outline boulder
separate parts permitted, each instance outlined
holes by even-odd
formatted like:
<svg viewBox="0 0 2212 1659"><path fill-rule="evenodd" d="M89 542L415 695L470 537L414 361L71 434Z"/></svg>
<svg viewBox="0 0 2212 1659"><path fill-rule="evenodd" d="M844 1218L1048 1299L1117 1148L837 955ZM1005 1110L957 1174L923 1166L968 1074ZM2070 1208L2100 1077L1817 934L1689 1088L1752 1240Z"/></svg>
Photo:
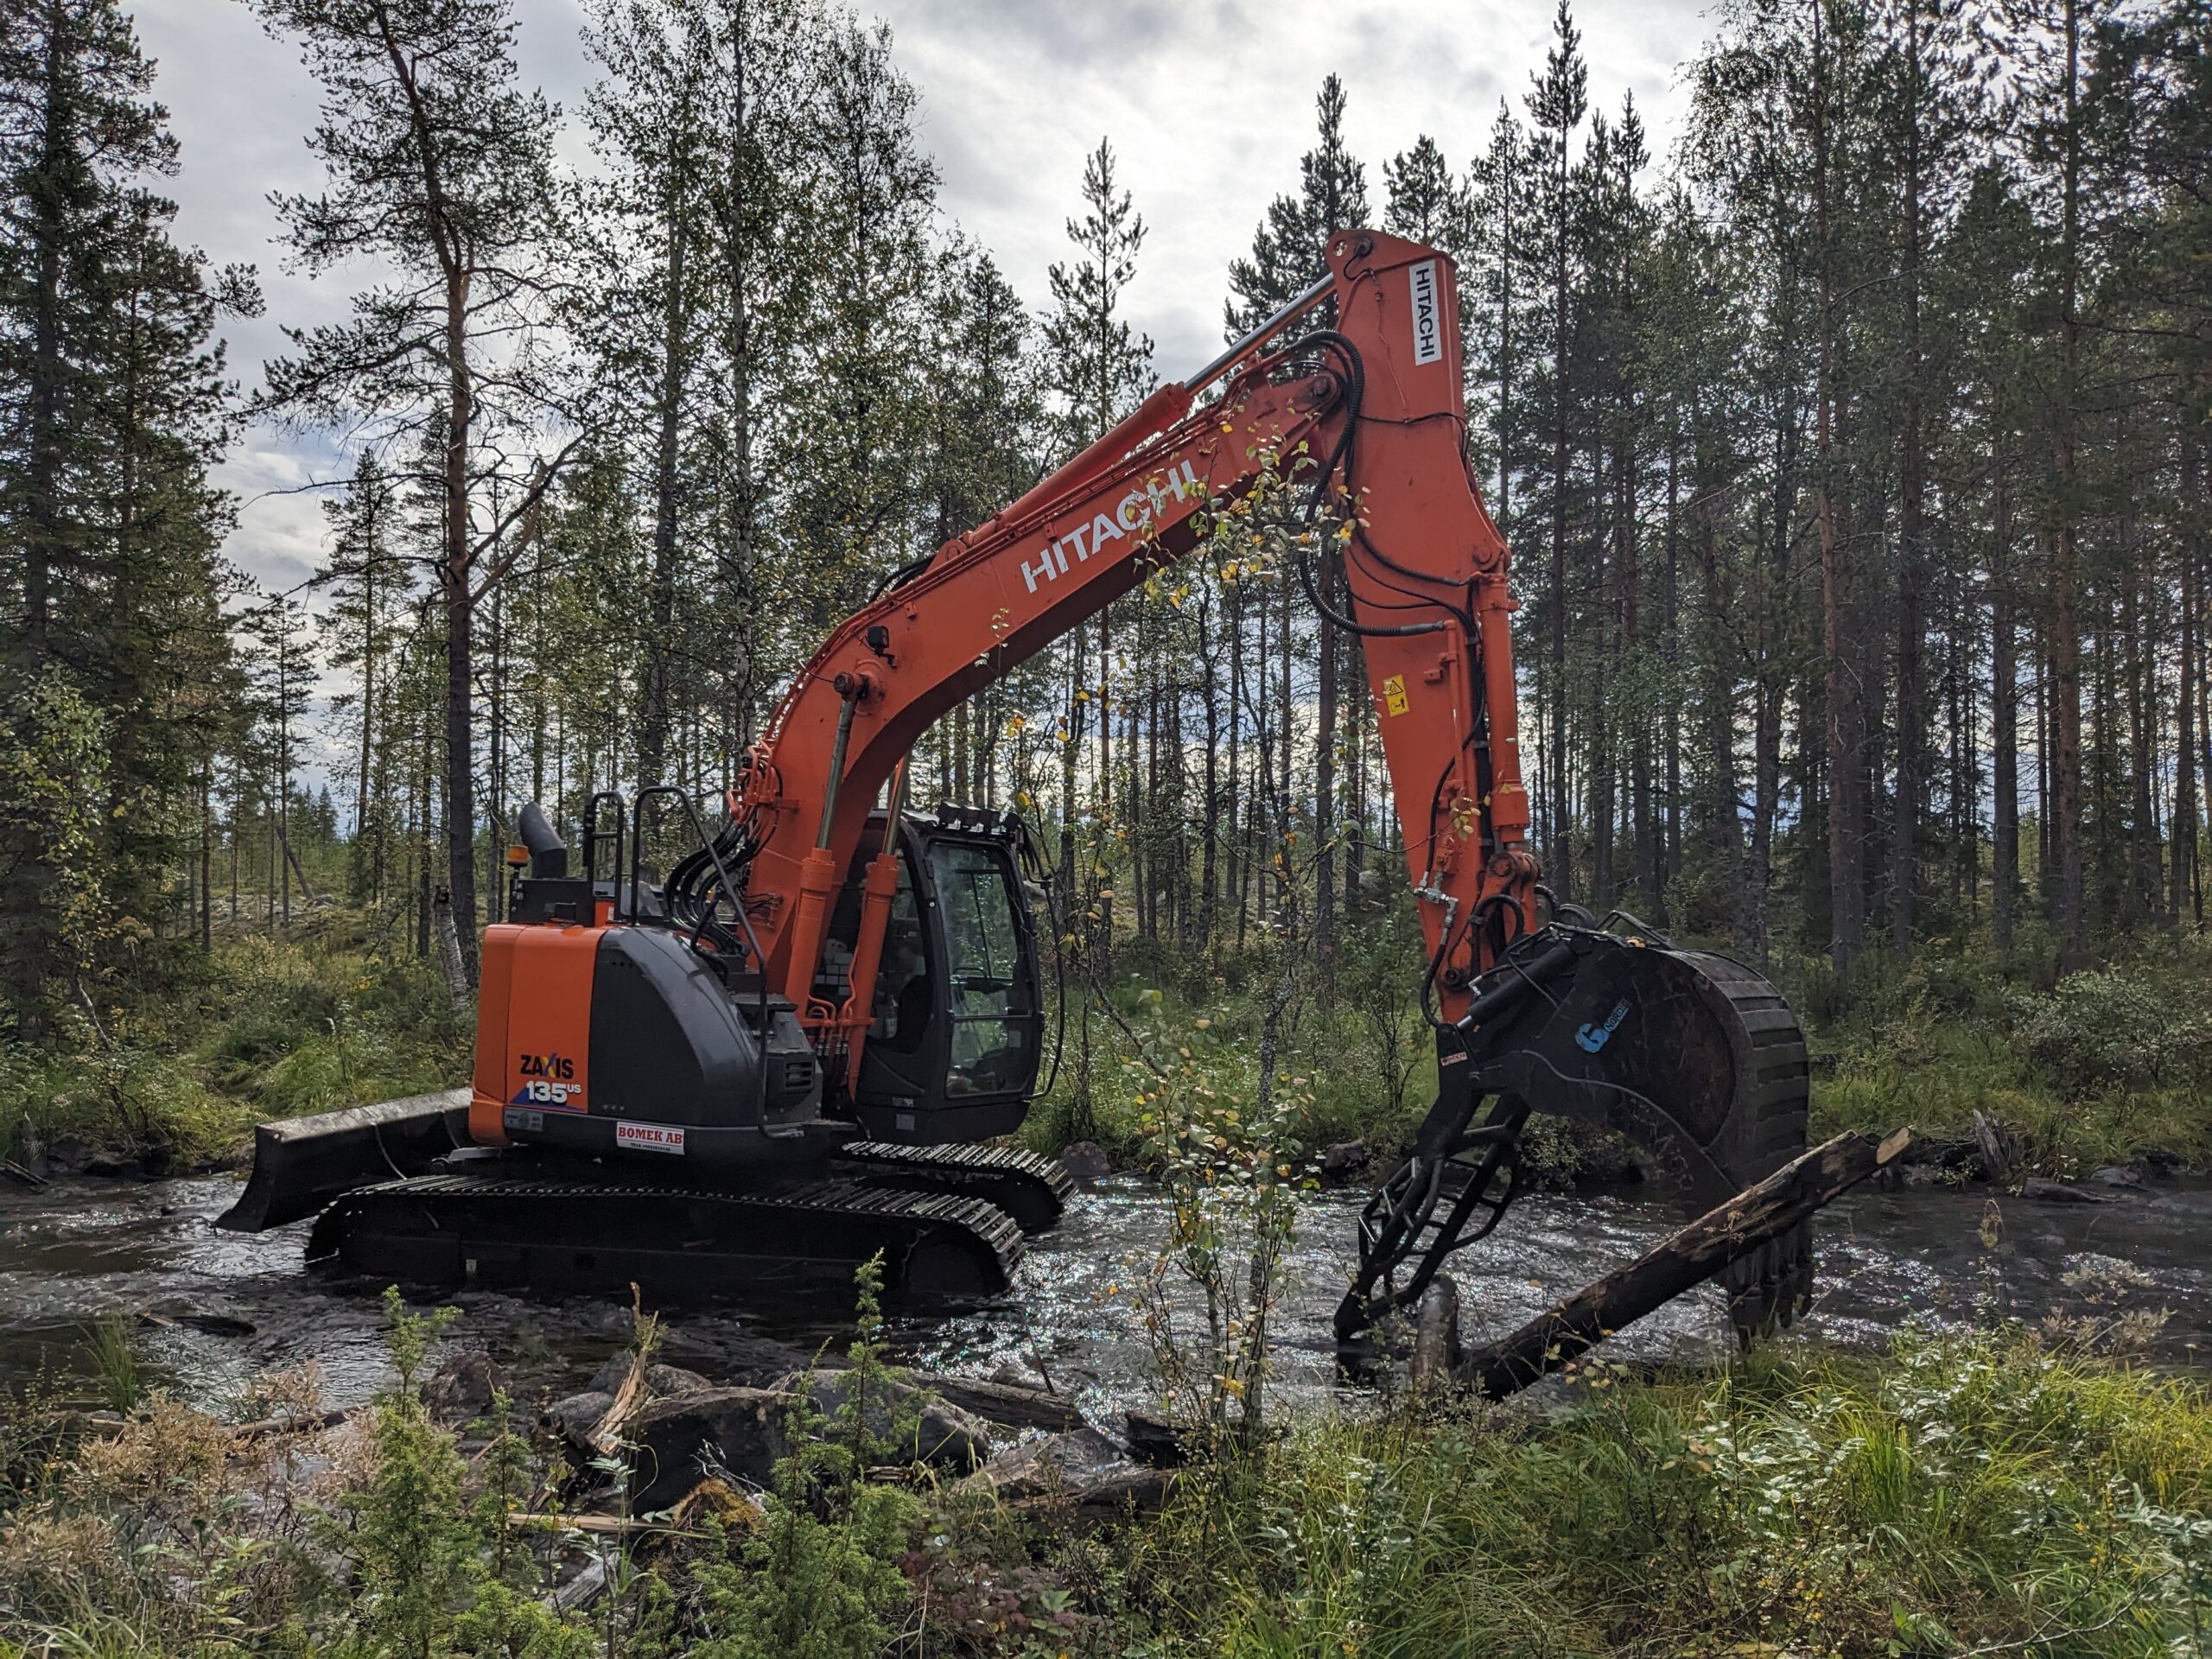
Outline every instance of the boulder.
<svg viewBox="0 0 2212 1659"><path fill-rule="evenodd" d="M870 1433L883 1440L891 1436L899 1417L911 1414L916 1421L914 1444L889 1448L894 1456L906 1457L944 1472L964 1473L985 1462L992 1453L987 1426L971 1412L944 1397L933 1397L926 1389L899 1382L886 1382L872 1391L865 1408ZM778 1385L786 1394L804 1387L816 1410L827 1417L845 1405L854 1375L849 1370L817 1370L792 1373Z"/></svg>
<svg viewBox="0 0 2212 1659"><path fill-rule="evenodd" d="M489 1353L472 1347L448 1355L423 1387L423 1399L435 1418L446 1422L465 1421L479 1416L489 1408L499 1379Z"/></svg>
<svg viewBox="0 0 2212 1659"><path fill-rule="evenodd" d="M644 1516L674 1506L705 1479L730 1476L758 1487L768 1484L774 1463L788 1450L785 1431L791 1396L777 1390L747 1388L709 1388L645 1403L628 1422L626 1439L633 1448L631 1512Z"/></svg>
<svg viewBox="0 0 2212 1659"><path fill-rule="evenodd" d="M1370 1148L1362 1139L1332 1144L1321 1152L1319 1160L1319 1175L1325 1185L1338 1185L1345 1184L1367 1166L1371 1156Z"/></svg>
<svg viewBox="0 0 2212 1659"><path fill-rule="evenodd" d="M578 1446L587 1446L591 1433L614 1402L611 1390L587 1389L551 1402L543 1410L540 1420Z"/></svg>
<svg viewBox="0 0 2212 1659"><path fill-rule="evenodd" d="M659 1395L671 1395L716 1386L712 1379L694 1370L655 1362L647 1367L645 1381L652 1392ZM624 1351L608 1357L585 1387L588 1390L613 1395L619 1392L631 1373L635 1359L634 1354Z"/></svg>
<svg viewBox="0 0 2212 1659"><path fill-rule="evenodd" d="M1198 1437L1187 1427L1156 1413L1133 1408L1125 1413L1125 1432L1127 1443L1138 1460L1156 1468L1180 1467L1192 1460Z"/></svg>
<svg viewBox="0 0 2212 1659"><path fill-rule="evenodd" d="M1071 1179L1084 1186L1090 1186L1112 1173L1110 1163L1104 1151L1094 1142L1084 1141L1072 1143L1062 1149L1058 1156L1061 1164Z"/></svg>
<svg viewBox="0 0 2212 1659"><path fill-rule="evenodd" d="M2118 1166L2107 1166L2094 1170L2088 1179L2098 1185L2120 1189L2140 1190L2145 1185L2142 1176L2133 1168Z"/></svg>

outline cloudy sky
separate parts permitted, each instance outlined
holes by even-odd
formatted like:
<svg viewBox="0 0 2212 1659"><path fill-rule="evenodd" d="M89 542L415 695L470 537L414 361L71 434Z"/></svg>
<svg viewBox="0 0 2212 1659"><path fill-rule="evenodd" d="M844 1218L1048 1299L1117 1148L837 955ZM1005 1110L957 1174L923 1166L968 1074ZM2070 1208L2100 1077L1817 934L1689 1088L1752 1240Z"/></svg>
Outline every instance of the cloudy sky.
<svg viewBox="0 0 2212 1659"><path fill-rule="evenodd" d="M897 59L921 92L923 137L941 166L943 211L990 250L1032 307L1043 303L1047 265L1065 254L1064 220L1076 205L1084 153L1107 135L1150 232L1129 301L1134 321L1154 337L1163 377L1195 369L1217 350L1226 264L1244 248L1270 197L1295 185L1297 158L1313 139L1314 91L1332 69L1347 83L1349 132L1379 211L1383 161L1427 131L1458 168L1479 145L1502 97L1519 102L1551 39L1552 0L1473 0L1415 5L1316 0L859 0L893 25ZM312 188L318 175L302 142L316 116L317 95L292 46L270 39L236 0L137 0L137 22L183 151L177 234L220 262L257 264L270 302L265 317L232 327L232 365L248 386L283 342L278 328L342 315L348 283L341 273L311 282L285 269L267 194ZM340 460L311 439L253 432L222 475L244 504L232 556L266 587L290 588L312 570L321 522L313 495L290 493L340 470ZM1704 29L1695 0L1578 0L1593 103L1612 109L1631 90L1663 155L1681 101L1677 74ZM575 0L518 0L523 73L571 110L593 76L579 43Z"/></svg>

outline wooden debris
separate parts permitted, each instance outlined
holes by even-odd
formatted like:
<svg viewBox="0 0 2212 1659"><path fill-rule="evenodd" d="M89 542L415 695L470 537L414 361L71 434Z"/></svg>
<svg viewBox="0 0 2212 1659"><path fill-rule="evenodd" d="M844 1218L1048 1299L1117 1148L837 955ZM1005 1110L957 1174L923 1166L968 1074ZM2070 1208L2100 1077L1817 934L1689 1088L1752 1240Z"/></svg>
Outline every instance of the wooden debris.
<svg viewBox="0 0 2212 1659"><path fill-rule="evenodd" d="M1519 1330L1496 1342L1470 1351L1452 1372L1454 1382L1495 1399L1503 1399L1581 1355L1611 1333L1725 1269L1730 1263L1785 1232L1898 1158L1911 1141L1911 1131L1901 1128L1878 1143L1871 1135L1847 1132L1812 1149L1668 1237L1635 1262L1593 1282Z"/></svg>
<svg viewBox="0 0 2212 1659"><path fill-rule="evenodd" d="M1081 1428L1084 1421L1079 1409L1069 1400L1046 1389L1027 1385L918 1372L913 1380L925 1389L988 1422L1022 1427L1034 1427L1057 1433Z"/></svg>
<svg viewBox="0 0 2212 1659"><path fill-rule="evenodd" d="M359 1407L332 1409L319 1413L267 1418L234 1426L229 1431L235 1439L250 1440L298 1433L317 1432L339 1427L358 1413Z"/></svg>

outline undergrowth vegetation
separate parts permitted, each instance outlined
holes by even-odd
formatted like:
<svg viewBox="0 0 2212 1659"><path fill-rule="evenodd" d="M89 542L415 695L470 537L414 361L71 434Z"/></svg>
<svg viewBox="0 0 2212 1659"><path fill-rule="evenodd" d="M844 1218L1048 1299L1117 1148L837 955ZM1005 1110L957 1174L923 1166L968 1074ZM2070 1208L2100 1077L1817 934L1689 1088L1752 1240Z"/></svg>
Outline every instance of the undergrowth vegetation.
<svg viewBox="0 0 2212 1659"><path fill-rule="evenodd" d="M2018 1326L1974 1335L1909 1332L1879 1359L1791 1344L1716 1372L1634 1374L1600 1363L1580 1367L1560 1408L1542 1417L1401 1395L1362 1420L1315 1415L1182 1474L1163 1511L1087 1528L902 1465L914 1446L873 1424L865 1379L887 1378L862 1302L861 1386L824 1418L805 1406L767 1490L747 1497L711 1481L658 1528L582 1530L562 1509L569 1475L503 1395L470 1427L443 1427L421 1385L443 1320L393 1306L393 1382L366 1414L317 1438L250 1436L157 1395L127 1420L87 1424L19 1395L0 1420L0 1653L215 1658L258 1654L639 1659L864 1659L864 1656L1624 1656L2200 1655L2212 1622L2212 1400L2202 1386L2060 1346ZM556 1605L553 1585L583 1567L607 1585L589 1605Z"/></svg>
<svg viewBox="0 0 2212 1659"><path fill-rule="evenodd" d="M2148 1155L2195 1168L2212 1162L2212 943L2191 938L2145 939L2104 969L2060 977L2049 969L2053 953L2026 944L2007 959L1981 945L1936 942L1903 967L1868 957L1843 987L1820 963L1778 963L1771 967L1805 1025L1815 1060L1812 1132L1815 1139L1850 1128L1885 1133L1905 1122L1934 1137L1971 1139L1976 1112L2002 1128L2020 1154L2016 1174L2071 1175ZM1383 1160L1407 1146L1435 1090L1434 1045L1414 995L1421 960L1410 923L1393 916L1347 933L1332 995L1310 982L1284 1022L1282 1067L1299 1138L1313 1147L1361 1138ZM1051 1149L1075 1138L1096 1140L1121 1167L1147 1164L1142 1051L1250 1068L1262 1016L1260 991L1249 969L1208 959L1148 958L1124 950L1102 993L1118 1017L1094 1019L1090 1096L1078 1107L1077 1071L1067 1063L1028 1134ZM1573 1176L1588 1143L1555 1120L1534 1118L1524 1142L1535 1173L1557 1179Z"/></svg>
<svg viewBox="0 0 2212 1659"><path fill-rule="evenodd" d="M333 908L309 913L282 941L256 935L219 937L211 956L176 952L146 988L111 987L104 1007L87 1002L60 1010L53 1039L37 1047L0 1040L0 1140L19 1158L36 1146L160 1173L228 1160L245 1150L253 1122L451 1087L466 1078L471 1023L454 1012L437 973L429 964L379 949L359 915Z"/></svg>
<svg viewBox="0 0 2212 1659"><path fill-rule="evenodd" d="M1842 986L1819 963L1783 962L1773 968L1806 1024L1815 1055L1814 1132L1914 1126L1936 1136L1970 1137L1976 1112L2005 1128L2025 1172L2066 1175L2150 1154L2196 1167L2212 1161L2212 945L2192 938L2146 938L2102 969L2058 978L2032 941L2004 958L1982 945L1936 941L1903 968L1869 957ZM358 912L327 907L304 917L288 938L219 937L212 956L173 952L143 987L110 986L102 1001L61 1007L52 1039L36 1047L0 1039L0 1145L19 1158L35 1142L152 1173L238 1157L255 1122L451 1087L465 1079L473 1032L432 965L393 950ZM1145 1055L1195 1058L1230 1092L1249 1096L1278 955L1260 942L1247 955L1147 953L1127 939L1096 986L1070 985L1062 1065L1025 1135L1044 1149L1091 1139L1120 1166L1147 1166ZM1415 995L1421 953L1409 912L1379 906L1344 930L1327 986L1309 963L1278 1019L1275 1084L1293 1133L1308 1148L1362 1140L1382 1160L1407 1146L1435 1090L1434 1043ZM1587 1145L1552 1119L1535 1118L1525 1138L1529 1166L1539 1176L1571 1177Z"/></svg>
<svg viewBox="0 0 2212 1659"><path fill-rule="evenodd" d="M2050 1351L2025 1332L1904 1338L1880 1363L1796 1348L1740 1363L1726 1375L1638 1380L1602 1366L1586 1370L1575 1405L1540 1422L1389 1413L1372 1423L1308 1422L1262 1459L1195 1487L1147 1541L1204 1636L1191 1649L1240 1655L1590 1654L1942 1655L2005 1649L2066 1655L2201 1654L2212 1605L2212 1404L2201 1388Z"/></svg>
<svg viewBox="0 0 2212 1659"><path fill-rule="evenodd" d="M1815 1135L1848 1128L1884 1130L1908 1122L1927 1134L1970 1138L1978 1112L2019 1149L2021 1172L2068 1176L2145 1156L2200 1168L2212 1159L2212 944L2196 937L2146 940L2103 969L2060 977L2048 971L2043 954L2025 950L2010 963L1978 948L1931 947L1903 969L1863 966L1844 998L1824 973L1808 970L1793 988L1818 1061L1813 1093Z"/></svg>

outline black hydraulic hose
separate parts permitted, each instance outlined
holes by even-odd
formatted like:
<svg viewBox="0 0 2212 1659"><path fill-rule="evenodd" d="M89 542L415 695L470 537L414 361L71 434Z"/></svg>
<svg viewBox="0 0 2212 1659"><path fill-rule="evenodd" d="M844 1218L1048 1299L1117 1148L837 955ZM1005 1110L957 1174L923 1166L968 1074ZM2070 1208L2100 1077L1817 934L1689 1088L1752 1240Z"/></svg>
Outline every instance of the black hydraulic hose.
<svg viewBox="0 0 2212 1659"><path fill-rule="evenodd" d="M1306 524L1312 525L1318 515L1319 505L1340 466L1343 471L1343 493L1349 505L1354 493L1352 459L1363 400L1365 367L1356 344L1336 330L1320 330L1300 340L1299 348L1314 345L1339 359L1346 376L1344 427L1321 468L1306 511ZM1368 626L1335 610L1321 597L1302 550L1295 560L1302 588L1317 610L1330 621L1359 637L1389 638L1413 637L1442 630L1443 620L1387 626ZM1478 632L1471 612L1435 595L1421 593L1376 578L1409 601L1446 611L1471 637ZM1457 588L1448 578L1410 570L1382 555L1357 524L1355 507L1351 522L1355 543L1389 569L1412 580Z"/></svg>
<svg viewBox="0 0 2212 1659"><path fill-rule="evenodd" d="M1437 619L1423 622L1387 626L1367 626L1338 612L1323 598L1315 585L1310 563L1301 552L1294 561L1301 587L1309 601L1320 614L1338 626L1360 638L1398 638L1416 636L1442 631L1447 625L1448 619Z"/></svg>
<svg viewBox="0 0 2212 1659"><path fill-rule="evenodd" d="M919 556L895 569L879 582L870 594L868 602L872 604L896 588L902 586L923 574L935 557L935 553Z"/></svg>

